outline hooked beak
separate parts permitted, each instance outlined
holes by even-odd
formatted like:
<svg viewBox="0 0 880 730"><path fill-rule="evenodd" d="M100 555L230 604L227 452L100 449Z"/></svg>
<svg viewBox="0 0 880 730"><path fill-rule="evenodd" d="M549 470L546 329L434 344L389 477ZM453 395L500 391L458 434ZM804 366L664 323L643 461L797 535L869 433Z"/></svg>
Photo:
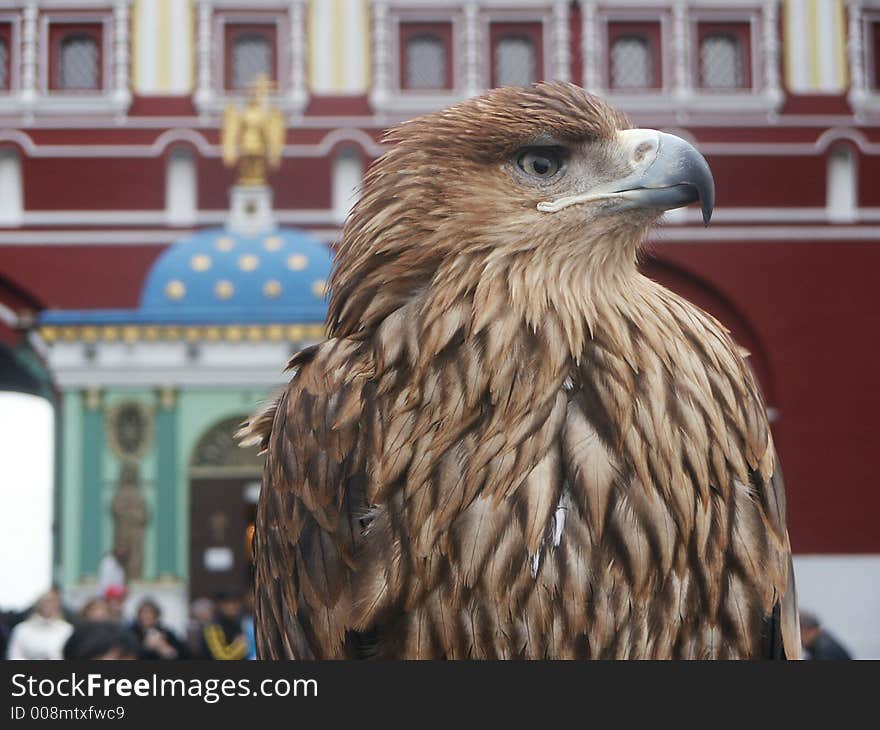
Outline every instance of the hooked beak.
<svg viewBox="0 0 880 730"><path fill-rule="evenodd" d="M615 198L623 201L618 210L643 209L668 210L700 202L704 224L708 225L714 206L715 195L713 178L708 164L703 156L688 142L671 134L645 129L633 129L618 132L618 139L628 158L633 173L624 178L606 183L585 194L572 196L538 204L538 209L547 212L554 212L571 205L592 200Z"/></svg>

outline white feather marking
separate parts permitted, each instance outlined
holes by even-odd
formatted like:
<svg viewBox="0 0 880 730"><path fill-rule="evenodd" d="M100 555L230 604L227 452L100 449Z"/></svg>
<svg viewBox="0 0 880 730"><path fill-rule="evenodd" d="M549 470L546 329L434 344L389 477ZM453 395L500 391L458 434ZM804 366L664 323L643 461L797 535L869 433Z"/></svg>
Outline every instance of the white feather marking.
<svg viewBox="0 0 880 730"><path fill-rule="evenodd" d="M557 507L554 517L554 532L553 543L554 547L558 547L560 544L565 521L565 510L561 507Z"/></svg>
<svg viewBox="0 0 880 730"><path fill-rule="evenodd" d="M570 506L570 498L568 490L564 488L557 507L554 514L554 525L553 544L555 548L560 545L566 517L566 513Z"/></svg>

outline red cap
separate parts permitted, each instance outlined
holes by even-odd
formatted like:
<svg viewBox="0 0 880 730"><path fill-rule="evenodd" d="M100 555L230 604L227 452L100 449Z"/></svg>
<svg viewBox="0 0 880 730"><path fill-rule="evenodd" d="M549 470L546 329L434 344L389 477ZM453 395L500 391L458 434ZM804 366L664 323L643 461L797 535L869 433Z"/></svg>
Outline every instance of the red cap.
<svg viewBox="0 0 880 730"><path fill-rule="evenodd" d="M108 600L123 600L125 597L127 592L125 587L120 585L110 585L105 588L104 594L104 598Z"/></svg>

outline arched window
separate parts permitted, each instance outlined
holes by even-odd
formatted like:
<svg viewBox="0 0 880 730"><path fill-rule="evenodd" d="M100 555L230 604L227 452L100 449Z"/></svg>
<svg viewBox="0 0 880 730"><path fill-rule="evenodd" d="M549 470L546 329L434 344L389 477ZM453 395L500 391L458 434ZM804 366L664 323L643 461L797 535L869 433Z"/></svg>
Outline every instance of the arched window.
<svg viewBox="0 0 880 730"><path fill-rule="evenodd" d="M700 44L700 71L701 87L708 89L735 89L743 87L745 79L744 66L744 55L741 41L736 35L722 32L714 32L704 36Z"/></svg>
<svg viewBox="0 0 880 730"><path fill-rule="evenodd" d="M246 88L259 76L264 75L272 79L272 61L273 53L271 40L265 35L254 33L239 34L233 42L231 58L232 68L232 87L238 89Z"/></svg>
<svg viewBox="0 0 880 730"><path fill-rule="evenodd" d="M333 162L332 193L333 216L335 221L340 224L344 221L357 198L363 175L363 165L360 154L355 149L347 148L339 151L336 155Z"/></svg>
<svg viewBox="0 0 880 730"><path fill-rule="evenodd" d="M651 50L646 38L639 36L620 36L613 42L611 53L611 89L646 89L654 86Z"/></svg>
<svg viewBox="0 0 880 730"><path fill-rule="evenodd" d="M406 42L405 83L406 88L413 89L442 89L447 87L446 72L447 61L445 44L439 36L430 34L421 34L410 37Z"/></svg>
<svg viewBox="0 0 880 730"><path fill-rule="evenodd" d="M98 43L92 35L86 34L68 34L61 41L58 74L58 88L65 90L97 90L100 86L99 48Z"/></svg>
<svg viewBox="0 0 880 730"><path fill-rule="evenodd" d="M7 148L0 150L0 225L13 226L20 225L23 212L23 193L21 159L16 149Z"/></svg>
<svg viewBox="0 0 880 730"><path fill-rule="evenodd" d="M832 149L828 156L826 186L826 211L829 219L836 222L850 222L855 220L858 208L858 194L855 156L852 148L847 145L839 145Z"/></svg>
<svg viewBox="0 0 880 730"><path fill-rule="evenodd" d="M168 158L166 173L166 184L165 207L167 222L172 225L191 225L196 222L198 206L197 195L197 180L195 160L191 151L185 148L173 149Z"/></svg>
<svg viewBox="0 0 880 730"><path fill-rule="evenodd" d="M523 86L528 85L536 81L537 55L534 41L528 36L507 35L500 38L495 45L494 54L494 80L496 86Z"/></svg>

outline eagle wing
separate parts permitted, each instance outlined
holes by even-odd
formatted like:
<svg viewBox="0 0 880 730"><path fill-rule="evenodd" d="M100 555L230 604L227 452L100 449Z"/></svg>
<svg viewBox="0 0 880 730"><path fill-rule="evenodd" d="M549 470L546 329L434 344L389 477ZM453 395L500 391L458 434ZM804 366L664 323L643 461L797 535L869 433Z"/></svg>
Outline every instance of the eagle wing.
<svg viewBox="0 0 880 730"><path fill-rule="evenodd" d="M510 597L521 603L533 581L530 556L538 551L559 490L553 445L564 419L563 368L539 373L535 337L527 334L516 358L501 359L499 351L514 338L496 322L463 349L447 349L449 322L441 318L420 342L407 329L413 318L402 310L389 318L373 342L334 338L301 352L290 363L297 371L278 402L245 429L245 440L259 441L267 454L255 533L257 644L262 658L431 657L504 656L522 653L494 630L494 607ZM483 608L466 622L449 619L472 601ZM537 391L516 386L524 381L541 384ZM538 479L522 483L539 463ZM502 364L490 378L486 363Z"/></svg>
<svg viewBox="0 0 880 730"><path fill-rule="evenodd" d="M358 636L347 629L351 613L354 557L366 512L363 494L363 463L359 420L363 379L351 370L354 345L345 341L332 340L302 351L289 362L297 371L276 404L246 428L247 435L261 437L263 447L268 449L259 503L255 539L256 569L256 634L260 657L270 659L352 658L358 655Z"/></svg>

